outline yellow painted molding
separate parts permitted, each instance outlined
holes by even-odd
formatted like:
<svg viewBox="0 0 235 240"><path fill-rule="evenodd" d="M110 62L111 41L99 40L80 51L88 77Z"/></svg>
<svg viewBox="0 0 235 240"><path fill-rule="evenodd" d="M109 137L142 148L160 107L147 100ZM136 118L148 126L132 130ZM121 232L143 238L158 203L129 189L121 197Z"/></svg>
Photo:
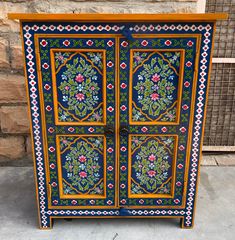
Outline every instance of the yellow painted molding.
<svg viewBox="0 0 235 240"><path fill-rule="evenodd" d="M60 20L67 21L75 21L79 22L88 21L102 22L105 21L115 22L146 21L144 22L151 21L149 22L158 21L178 21L182 22L189 21L207 21L205 22L220 20L225 20L229 17L227 13L208 13L204 14L198 13L193 14L189 13L180 13L176 14L172 13L156 14L101 14L93 13L95 14L90 13L72 14L59 14L37 13L9 13L8 16L9 19L17 19L21 21L53 21L62 21Z"/></svg>

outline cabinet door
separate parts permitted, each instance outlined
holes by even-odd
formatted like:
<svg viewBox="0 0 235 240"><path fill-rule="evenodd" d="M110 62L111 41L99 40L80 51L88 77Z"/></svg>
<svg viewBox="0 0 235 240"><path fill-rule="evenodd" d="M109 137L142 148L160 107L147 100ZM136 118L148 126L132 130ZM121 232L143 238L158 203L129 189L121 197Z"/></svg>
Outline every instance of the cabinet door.
<svg viewBox="0 0 235 240"><path fill-rule="evenodd" d="M115 70L116 66L115 61L115 39L108 36L94 35L36 35L37 62L40 67L39 75L41 110L43 118L44 150L46 156L47 166L48 195L49 201L49 208L72 207L72 208L95 207L113 207L115 203L115 137L114 133L115 125Z"/></svg>
<svg viewBox="0 0 235 240"><path fill-rule="evenodd" d="M191 135L190 129L192 125L192 119L194 112L194 104L196 81L195 68L198 60L197 53L199 38L197 34L183 35L172 34L170 35L162 35L133 35L133 41L128 41L124 38L120 40L120 136L119 177L120 181L119 188L119 205L122 207L162 207L183 208L185 204L185 185L187 181L187 170L189 158Z"/></svg>

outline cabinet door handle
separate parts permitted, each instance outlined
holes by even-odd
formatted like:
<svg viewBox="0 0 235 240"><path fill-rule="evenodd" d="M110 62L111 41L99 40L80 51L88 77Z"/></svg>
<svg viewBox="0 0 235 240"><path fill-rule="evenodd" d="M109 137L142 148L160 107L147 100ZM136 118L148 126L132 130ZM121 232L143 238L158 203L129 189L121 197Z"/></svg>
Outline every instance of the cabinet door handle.
<svg viewBox="0 0 235 240"><path fill-rule="evenodd" d="M108 125L109 126L105 126L104 129L104 134L107 136L113 135L114 133L114 128L113 127Z"/></svg>
<svg viewBox="0 0 235 240"><path fill-rule="evenodd" d="M120 134L123 135L128 135L129 133L128 127L126 126L121 126L120 129Z"/></svg>

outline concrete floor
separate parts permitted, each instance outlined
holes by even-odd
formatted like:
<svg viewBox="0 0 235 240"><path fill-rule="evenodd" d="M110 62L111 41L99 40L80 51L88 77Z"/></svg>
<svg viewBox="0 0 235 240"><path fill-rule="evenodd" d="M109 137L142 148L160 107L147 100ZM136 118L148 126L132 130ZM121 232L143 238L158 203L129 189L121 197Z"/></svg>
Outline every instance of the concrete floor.
<svg viewBox="0 0 235 240"><path fill-rule="evenodd" d="M39 230L37 227L37 215L34 191L33 169L30 167L0 167L0 240L40 240L44 239L51 240L74 240L72 239L81 240L143 240L141 239L171 240L175 239L180 240L235 240L235 230L235 166L225 167L207 167L203 166L201 172L201 181L200 185L195 226L193 230L186 230L179 228L179 219L173 219L99 219L74 219L71 223L61 219L55 220L53 229L48 231Z"/></svg>

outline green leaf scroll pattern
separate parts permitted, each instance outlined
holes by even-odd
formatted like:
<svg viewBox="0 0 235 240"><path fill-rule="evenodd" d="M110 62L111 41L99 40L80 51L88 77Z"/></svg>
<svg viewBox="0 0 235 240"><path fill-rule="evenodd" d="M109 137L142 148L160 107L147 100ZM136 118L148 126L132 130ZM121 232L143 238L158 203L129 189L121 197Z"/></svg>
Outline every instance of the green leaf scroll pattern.
<svg viewBox="0 0 235 240"><path fill-rule="evenodd" d="M172 176L167 173L171 167L170 158L170 154L166 146L161 143L155 138L147 139L145 144L140 145L140 149L136 150L136 154L132 156L133 160L132 169L132 179L131 190L132 194L147 193L156 193L156 194L164 192L165 194L170 193L171 187L170 182ZM143 139L139 140L143 142Z"/></svg>
<svg viewBox="0 0 235 240"><path fill-rule="evenodd" d="M133 54L133 60L134 58L133 65L133 69L135 69L138 65L142 63L149 54L148 52L141 52L135 51Z"/></svg>
<svg viewBox="0 0 235 240"><path fill-rule="evenodd" d="M146 112L150 118L157 118L162 111L165 111L172 106L175 100L172 95L176 89L173 82L172 83L172 78L175 73L173 69L169 67L169 64L163 59L155 53L152 57L150 63L144 63L142 67L144 69L138 73L138 77L137 75L138 80L136 84L132 87L137 91L137 95L138 102L137 106L141 106L140 111L133 106L133 112L136 112L132 117L134 121L139 120L144 120L145 118L144 116ZM169 120L173 121L176 120L174 116ZM143 111L144 115L141 113Z"/></svg>
<svg viewBox="0 0 235 240"><path fill-rule="evenodd" d="M149 139L150 136L146 135L142 135L144 136L132 136L131 141L132 142L131 147L132 150L135 151L135 148L139 147L145 142ZM174 137L164 136L157 136L157 140L158 138L163 144L164 145L166 146L171 150L169 151L173 151L174 147Z"/></svg>
<svg viewBox="0 0 235 240"><path fill-rule="evenodd" d="M65 108L61 109L63 104L59 103L59 113L63 114L59 116L60 121L71 121L71 116L69 118L68 114L73 116L72 112L76 113L74 114L78 119L78 120L83 118L88 114L94 110L94 108L98 107L100 102L99 96L100 92L100 88L97 83L98 75L99 75L98 70L94 68L90 63L86 61L86 59L81 56L76 55L76 58L73 59L72 64L67 63L65 66L66 70L61 75L62 80L58 88L62 93L63 97L63 101L67 104L68 108L66 110ZM103 116L95 116L100 120ZM99 113L96 114L99 115Z"/></svg>
<svg viewBox="0 0 235 240"><path fill-rule="evenodd" d="M99 109L90 116L87 121L92 122L101 122L102 120L103 113L103 109L101 108Z"/></svg>
<svg viewBox="0 0 235 240"><path fill-rule="evenodd" d="M60 136L60 150L62 151L66 150L64 149L66 148L70 145L71 145L74 140L75 140L74 137L62 136Z"/></svg>
<svg viewBox="0 0 235 240"><path fill-rule="evenodd" d="M99 148L97 148L91 143L89 143L82 139L72 144L66 152L65 157L65 161L63 165L63 188L64 194L95 194L102 195L104 190L103 183L103 176L100 172L101 166L100 167L101 157L100 151L99 149L103 143L100 137L99 141L93 141Z"/></svg>
<svg viewBox="0 0 235 240"><path fill-rule="evenodd" d="M86 52L88 53L84 53L88 56L89 56L90 60L101 69L103 68L102 57L102 53L96 52Z"/></svg>
<svg viewBox="0 0 235 240"><path fill-rule="evenodd" d="M162 116L161 121L167 122L168 121L172 122L170 121L175 121L176 117L176 108L172 108L174 109L167 110L165 114Z"/></svg>
<svg viewBox="0 0 235 240"><path fill-rule="evenodd" d="M65 122L65 120L69 122L73 122L74 120L74 118L70 116L70 114L66 111L64 110L59 106L58 110L59 120L63 122L64 120Z"/></svg>
<svg viewBox="0 0 235 240"><path fill-rule="evenodd" d="M64 182L63 181L63 185L64 193L67 195L76 195L77 193L77 191L76 191L71 187ZM104 185L102 181L100 184L100 185L90 191L89 192L90 195L101 194L102 194L104 189Z"/></svg>
<svg viewBox="0 0 235 240"><path fill-rule="evenodd" d="M170 193L171 185L171 181L168 182L164 185L159 187L157 191L157 194L168 194ZM132 182L131 184L132 194L146 194L146 191L142 190L144 189L139 186L139 185Z"/></svg>
<svg viewBox="0 0 235 240"><path fill-rule="evenodd" d="M179 68L180 64L180 52L173 51L175 52L162 52L162 55L173 65L178 68Z"/></svg>
<svg viewBox="0 0 235 240"><path fill-rule="evenodd" d="M55 64L56 70L58 69L61 64L65 63L68 58L74 53L72 52L55 52Z"/></svg>

